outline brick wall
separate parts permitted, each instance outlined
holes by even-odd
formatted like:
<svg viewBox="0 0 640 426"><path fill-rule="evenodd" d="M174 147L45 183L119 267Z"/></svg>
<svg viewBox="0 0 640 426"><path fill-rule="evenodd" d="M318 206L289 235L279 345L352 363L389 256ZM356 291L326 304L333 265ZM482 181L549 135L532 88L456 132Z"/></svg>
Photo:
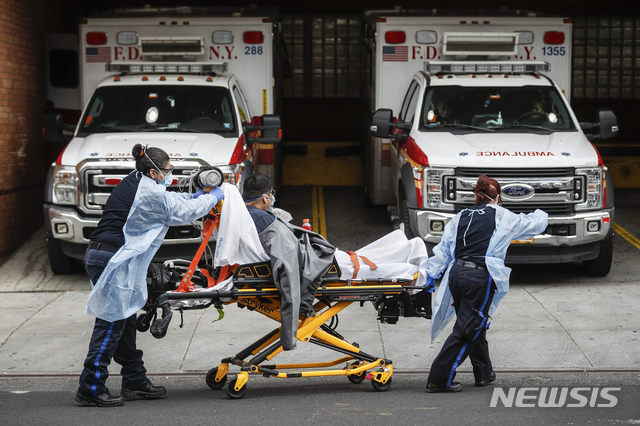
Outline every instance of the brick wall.
<svg viewBox="0 0 640 426"><path fill-rule="evenodd" d="M42 0L2 0L0 5L0 264L43 224L43 201L45 170L42 132L43 110L43 51L42 45L43 11Z"/></svg>

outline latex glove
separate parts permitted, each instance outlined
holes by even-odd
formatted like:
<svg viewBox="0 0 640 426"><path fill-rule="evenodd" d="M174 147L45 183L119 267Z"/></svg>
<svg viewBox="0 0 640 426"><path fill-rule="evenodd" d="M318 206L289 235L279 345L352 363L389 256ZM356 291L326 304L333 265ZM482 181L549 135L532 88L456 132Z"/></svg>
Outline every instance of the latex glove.
<svg viewBox="0 0 640 426"><path fill-rule="evenodd" d="M427 281L425 285L424 286L424 290L429 292L432 293L435 291L435 280L433 277L429 276L427 276Z"/></svg>
<svg viewBox="0 0 640 426"><path fill-rule="evenodd" d="M199 189L196 193L193 194L193 197L194 199L197 198L205 193L203 189Z"/></svg>
<svg viewBox="0 0 640 426"><path fill-rule="evenodd" d="M222 200L224 199L224 193L220 187L215 187L209 192L210 194L215 196L217 200L216 204Z"/></svg>

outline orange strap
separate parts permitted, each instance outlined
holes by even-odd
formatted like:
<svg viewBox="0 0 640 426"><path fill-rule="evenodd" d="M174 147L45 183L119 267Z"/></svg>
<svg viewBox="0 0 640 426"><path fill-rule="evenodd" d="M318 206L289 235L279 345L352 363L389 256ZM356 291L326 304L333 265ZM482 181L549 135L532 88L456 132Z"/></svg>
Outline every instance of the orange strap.
<svg viewBox="0 0 640 426"><path fill-rule="evenodd" d="M359 256L370 268L370 269L374 270L378 268L376 264L372 262L367 258L366 257L357 255L355 252L348 251L345 253L349 254L351 260L354 266L354 273L352 279L356 278L360 268L360 266L358 258Z"/></svg>
<svg viewBox="0 0 640 426"><path fill-rule="evenodd" d="M360 267L357 254L354 252L348 251L345 253L349 254L349 255L354 266L354 273L352 279L356 278L359 271Z"/></svg>
<svg viewBox="0 0 640 426"><path fill-rule="evenodd" d="M372 262L367 258L363 256L358 256L371 268L369 269L375 270L378 268L377 265Z"/></svg>

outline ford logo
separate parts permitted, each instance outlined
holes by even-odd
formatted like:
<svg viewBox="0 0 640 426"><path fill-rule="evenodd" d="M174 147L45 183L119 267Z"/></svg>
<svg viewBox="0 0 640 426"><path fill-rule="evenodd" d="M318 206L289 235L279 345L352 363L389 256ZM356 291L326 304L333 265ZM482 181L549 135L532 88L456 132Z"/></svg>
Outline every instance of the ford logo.
<svg viewBox="0 0 640 426"><path fill-rule="evenodd" d="M526 200L531 198L535 195L535 191L533 187L529 185L525 184L508 184L501 187L502 198L506 201L521 201Z"/></svg>

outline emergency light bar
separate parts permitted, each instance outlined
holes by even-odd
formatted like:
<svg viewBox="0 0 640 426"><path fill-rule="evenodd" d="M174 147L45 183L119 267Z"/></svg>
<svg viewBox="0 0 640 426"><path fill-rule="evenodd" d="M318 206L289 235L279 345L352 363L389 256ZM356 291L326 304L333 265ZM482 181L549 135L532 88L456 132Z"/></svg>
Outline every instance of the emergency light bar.
<svg viewBox="0 0 640 426"><path fill-rule="evenodd" d="M143 56L198 56L204 54L204 41L202 37L140 37L140 48Z"/></svg>
<svg viewBox="0 0 640 426"><path fill-rule="evenodd" d="M424 70L431 73L520 73L543 72L550 72L550 63L542 61L506 61L484 62L460 61L456 62L442 61L425 61Z"/></svg>
<svg viewBox="0 0 640 426"><path fill-rule="evenodd" d="M442 53L445 55L516 55L518 51L518 33L451 33L445 32L443 38L443 44Z"/></svg>
<svg viewBox="0 0 640 426"><path fill-rule="evenodd" d="M222 73L227 71L228 65L226 62L218 62L202 64L203 63L166 62L153 63L147 62L125 63L127 62L117 63L110 62L105 67L107 72L142 73Z"/></svg>

